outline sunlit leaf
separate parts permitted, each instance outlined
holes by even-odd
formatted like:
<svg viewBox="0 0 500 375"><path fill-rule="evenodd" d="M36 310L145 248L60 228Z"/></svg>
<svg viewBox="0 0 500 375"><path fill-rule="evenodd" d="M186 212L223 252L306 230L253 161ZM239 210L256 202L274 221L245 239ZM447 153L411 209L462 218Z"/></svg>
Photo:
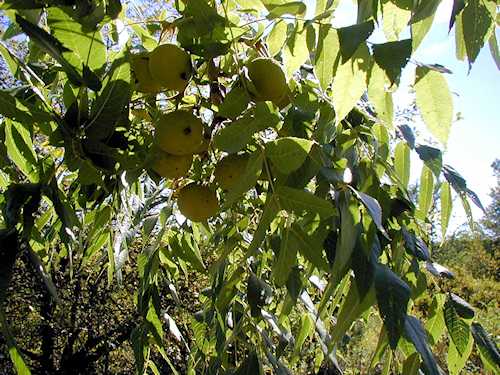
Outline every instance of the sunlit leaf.
<svg viewBox="0 0 500 375"><path fill-rule="evenodd" d="M416 96L416 101L422 117L429 131L442 143L446 145L451 127L453 114L453 101L445 78L439 73L424 67L417 67L415 84Z"/></svg>
<svg viewBox="0 0 500 375"><path fill-rule="evenodd" d="M453 205L453 201L452 201L450 184L447 182L443 182L440 187L440 194L441 228L441 234L444 241L446 234L449 222L451 215Z"/></svg>
<svg viewBox="0 0 500 375"><path fill-rule="evenodd" d="M334 78L332 92L332 99L336 114L336 122L337 124L345 118L361 97L367 88L367 76L372 63L370 54L367 46L363 42L357 50L351 59L338 67L337 71Z"/></svg>
<svg viewBox="0 0 500 375"><path fill-rule="evenodd" d="M403 186L408 187L410 176L410 150L408 146L405 142L400 141L396 146L394 154L394 163L395 171Z"/></svg>
<svg viewBox="0 0 500 375"><path fill-rule="evenodd" d="M266 143L266 154L270 159L273 164L281 173L288 174L299 168L305 161L311 149L313 142L306 139L291 137L285 137Z"/></svg>
<svg viewBox="0 0 500 375"><path fill-rule="evenodd" d="M433 201L434 187L434 177L431 170L425 164L422 169L420 180L419 203L419 212L422 219L426 218L429 211L431 207Z"/></svg>
<svg viewBox="0 0 500 375"><path fill-rule="evenodd" d="M318 79L323 90L326 90L332 81L334 70L339 61L340 57L339 53L340 49L340 44L337 31L328 25L321 25L319 29L318 44L316 55L314 71Z"/></svg>

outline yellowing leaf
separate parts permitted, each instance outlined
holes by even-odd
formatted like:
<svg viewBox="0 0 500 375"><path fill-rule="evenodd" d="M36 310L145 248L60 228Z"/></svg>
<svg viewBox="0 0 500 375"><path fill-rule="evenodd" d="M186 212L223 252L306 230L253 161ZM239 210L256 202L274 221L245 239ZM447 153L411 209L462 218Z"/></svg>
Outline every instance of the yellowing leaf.
<svg viewBox="0 0 500 375"><path fill-rule="evenodd" d="M416 101L422 117L429 131L442 143L446 145L452 123L453 109L453 101L446 80L441 73L424 67L418 67L416 73L415 92L416 90Z"/></svg>
<svg viewBox="0 0 500 375"><path fill-rule="evenodd" d="M267 38L267 42L270 56L273 57L279 53L282 49L287 37L287 29L288 31L287 23L281 20L276 22L273 28L270 32Z"/></svg>
<svg viewBox="0 0 500 375"><path fill-rule="evenodd" d="M340 44L338 34L336 30L331 28L329 25L321 25L319 31L318 47L316 53L316 60L314 70L317 77L323 90L326 90L330 83L332 82L334 69L339 59Z"/></svg>
<svg viewBox="0 0 500 375"><path fill-rule="evenodd" d="M303 22L299 22L296 26L292 34L288 40L285 47L284 52L284 59L286 70L287 76L290 77L293 73L299 69L302 64L304 64L309 57L309 52L307 46L307 34L306 29L303 25Z"/></svg>
<svg viewBox="0 0 500 375"><path fill-rule="evenodd" d="M407 26L410 20L411 16L412 0L383 0L382 3L383 25L383 31L386 37L390 41L398 40L400 34Z"/></svg>
<svg viewBox="0 0 500 375"><path fill-rule="evenodd" d="M336 114L336 124L345 118L361 97L367 88L367 75L371 65L371 58L367 46L364 42L358 49L350 60L339 66L333 81L332 98L333 103Z"/></svg>
<svg viewBox="0 0 500 375"><path fill-rule="evenodd" d="M420 214L422 219L426 218L432 203L434 184L434 177L432 171L425 165L423 165L420 181L419 202L419 208Z"/></svg>
<svg viewBox="0 0 500 375"><path fill-rule="evenodd" d="M386 76L384 71L380 68L378 64L374 63L372 66L368 87L368 94L370 101L373 105L377 114L378 119L382 121L386 125L392 127L393 125L394 110L393 105L392 94L386 90Z"/></svg>
<svg viewBox="0 0 500 375"><path fill-rule="evenodd" d="M443 241L444 241L450 217L451 217L452 205L451 190L449 182L443 182L441 186L441 195L440 199L441 207L441 229Z"/></svg>
<svg viewBox="0 0 500 375"><path fill-rule="evenodd" d="M406 142L400 141L396 146L395 150L395 154L394 165L396 174L400 180L404 187L407 187L409 182L410 176L410 150Z"/></svg>

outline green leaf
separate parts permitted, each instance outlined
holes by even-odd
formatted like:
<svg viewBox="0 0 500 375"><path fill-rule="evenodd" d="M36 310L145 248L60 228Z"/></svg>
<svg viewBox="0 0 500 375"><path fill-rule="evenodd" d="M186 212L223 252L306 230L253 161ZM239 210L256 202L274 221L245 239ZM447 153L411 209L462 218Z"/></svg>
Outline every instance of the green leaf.
<svg viewBox="0 0 500 375"><path fill-rule="evenodd" d="M400 41L390 42L379 44L375 44L372 46L374 59L377 64L385 71L391 83L391 84L398 83L403 68L407 65L412 53L412 39L406 39Z"/></svg>
<svg viewBox="0 0 500 375"><path fill-rule="evenodd" d="M17 76L19 67L18 64L12 56L10 51L6 48L5 48L3 44L0 44L0 54L3 58L7 65L9 69L11 74L15 77Z"/></svg>
<svg viewBox="0 0 500 375"><path fill-rule="evenodd" d="M287 77L291 77L300 67L300 66L306 62L309 57L309 51L307 45L307 29L304 25L304 22L298 22L288 39L283 51L283 57L284 63L286 70Z"/></svg>
<svg viewBox="0 0 500 375"><path fill-rule="evenodd" d="M327 89L333 79L333 73L340 59L340 43L337 31L328 25L319 25L318 45L315 56L316 56L314 70L317 77L323 90Z"/></svg>
<svg viewBox="0 0 500 375"><path fill-rule="evenodd" d="M228 207L235 203L241 196L253 187L256 183L261 174L263 166L265 155L261 150L257 150L251 154L247 163L246 167L238 181L231 188L226 195L224 204Z"/></svg>
<svg viewBox="0 0 500 375"><path fill-rule="evenodd" d="M280 53L287 39L288 27L286 22L282 20L278 20L274 25L267 38L267 42L270 56L273 57Z"/></svg>
<svg viewBox="0 0 500 375"><path fill-rule="evenodd" d="M473 322L471 326L471 331L475 342L481 357L482 361L486 368L494 373L498 373L500 370L500 354L498 349L495 343L489 336L480 323Z"/></svg>
<svg viewBox="0 0 500 375"><path fill-rule="evenodd" d="M442 182L440 189L441 223L441 228L442 240L444 241L446 237L446 233L451 215L453 205L453 201L452 201L450 184L447 182Z"/></svg>
<svg viewBox="0 0 500 375"><path fill-rule="evenodd" d="M69 49L65 47L62 43L44 30L30 22L24 19L20 16L16 14L16 21L20 26L24 33L25 33L47 53L55 59L62 67L66 73L70 81L77 86L81 86L84 81L82 76L78 72L65 58L63 54L70 51Z"/></svg>
<svg viewBox="0 0 500 375"><path fill-rule="evenodd" d="M0 310L0 326L2 335L6 342L11 360L18 375L30 375L31 373L22 356L22 355L18 349L14 338L9 328L3 306Z"/></svg>
<svg viewBox="0 0 500 375"><path fill-rule="evenodd" d="M370 72L368 88L368 94L370 101L373 105L378 119L385 125L389 127L393 127L394 108L392 95L393 94L386 89L386 74L382 68L378 64L374 63Z"/></svg>
<svg viewBox="0 0 500 375"><path fill-rule="evenodd" d="M217 149L230 153L235 153L243 149L251 140L253 136L258 130L256 127L252 117L250 113L248 113L243 117L230 123L216 133L213 139L214 144Z"/></svg>
<svg viewBox="0 0 500 375"><path fill-rule="evenodd" d="M438 369L436 361L433 355L428 346L426 334L424 330L420 321L416 318L412 316L407 316L404 323L405 337L414 344L415 348L420 354L427 370L429 375L440 375L440 371Z"/></svg>
<svg viewBox="0 0 500 375"><path fill-rule="evenodd" d="M255 351L252 351L248 356L241 364L237 370L233 375L262 375L262 368L259 357Z"/></svg>
<svg viewBox="0 0 500 375"><path fill-rule="evenodd" d="M7 154L12 161L30 181L36 183L39 179L37 168L37 157L34 151L34 147L32 142L30 130L20 123L13 121L5 121L5 145L7 150Z"/></svg>
<svg viewBox="0 0 500 375"><path fill-rule="evenodd" d="M421 361L420 360L418 353L414 352L416 353L411 354L403 363L402 374L409 375L418 375L419 373Z"/></svg>
<svg viewBox="0 0 500 375"><path fill-rule="evenodd" d="M9 94L9 93L0 89L0 114L8 118L27 125L30 124L48 122L52 120L51 114L38 109L26 102Z"/></svg>
<svg viewBox="0 0 500 375"><path fill-rule="evenodd" d="M112 67L112 74L108 75L103 89L98 93L97 97L92 106L90 118L90 122L86 125L86 135L93 140L102 140L111 136L115 129L119 121L123 121L123 114L128 120L128 109L131 92L130 91L131 74L130 71L130 63L122 53L114 61Z"/></svg>
<svg viewBox="0 0 500 375"><path fill-rule="evenodd" d="M48 273L44 264L37 253L32 250L31 246L28 246L28 257L31 263L33 268L41 279L45 285L45 286L55 302L58 302L59 300L56 287L53 282L51 277L49 273Z"/></svg>
<svg viewBox="0 0 500 375"><path fill-rule="evenodd" d="M303 2L299 1L295 1L287 2L283 4L276 4L276 1L263 1L266 7L269 11L267 18L272 19L280 17L286 14L297 15L303 15L306 11L306 6Z"/></svg>
<svg viewBox="0 0 500 375"><path fill-rule="evenodd" d="M327 12L332 11L338 6L339 0L316 0L315 16L318 16Z"/></svg>
<svg viewBox="0 0 500 375"><path fill-rule="evenodd" d="M453 293L450 293L449 297L449 301L459 316L465 319L470 319L474 318L475 314L475 312L471 305L457 295Z"/></svg>
<svg viewBox="0 0 500 375"><path fill-rule="evenodd" d="M342 63L344 63L350 59L354 54L359 47L361 43L365 42L373 32L374 28L374 22L371 20L363 23L337 29L340 43L340 49L342 57Z"/></svg>
<svg viewBox="0 0 500 375"><path fill-rule="evenodd" d="M241 118L235 121L218 131L213 139L215 147L223 151L230 153L235 153L243 149L251 140L254 134L267 128L276 126L279 122L279 116L276 109L271 103L265 102L259 102L254 109L248 112Z"/></svg>
<svg viewBox="0 0 500 375"><path fill-rule="evenodd" d="M383 19L383 30L386 37L389 41L393 41L398 40L401 33L407 26L411 17L411 10L413 7L413 0L381 0Z"/></svg>
<svg viewBox="0 0 500 375"><path fill-rule="evenodd" d="M318 241L314 235L309 235L303 231L301 227L297 224L293 224L291 230L290 234L292 241L294 241L297 248L304 257L317 268L322 271L328 271L329 269L328 262L326 258L323 250L322 243Z"/></svg>
<svg viewBox="0 0 500 375"><path fill-rule="evenodd" d="M463 368L464 368L467 361L472 351L473 347L473 341L472 336L469 331L468 336L469 334L468 342L466 347L461 354L453 342L450 342L449 347L448 345L447 362L450 375L459 375Z"/></svg>
<svg viewBox="0 0 500 375"><path fill-rule="evenodd" d="M353 188L351 188L354 192L357 197L363 204L366 208L370 216L375 224L377 228L384 236L388 236L382 224L382 209L378 201L374 198L369 195L359 191L357 191Z"/></svg>
<svg viewBox="0 0 500 375"><path fill-rule="evenodd" d="M313 145L313 142L307 139L291 137L285 137L266 143L265 148L266 154L277 169L284 174L289 174L299 168L305 161Z"/></svg>
<svg viewBox="0 0 500 375"><path fill-rule="evenodd" d="M414 233L409 231L403 226L402 228L402 232L405 248L408 252L416 257L420 260L427 261L430 259L430 253L428 248L421 238L416 237Z"/></svg>
<svg viewBox="0 0 500 375"><path fill-rule="evenodd" d="M237 117L245 110L246 110L250 101L250 97L245 89L242 85L237 85L232 88L230 92L227 94L219 108L219 116L226 117L232 119Z"/></svg>
<svg viewBox="0 0 500 375"><path fill-rule="evenodd" d="M416 51L427 34L431 28L437 8L442 0L430 0L426 1L420 2L412 17L410 21L411 25L411 30L413 51Z"/></svg>
<svg viewBox="0 0 500 375"><path fill-rule="evenodd" d="M469 0L462 13L463 29L463 36L465 43L465 47L469 63L469 70L478 56L480 51L488 39L495 26L495 22L488 8L483 0ZM496 4L492 6L496 8Z"/></svg>
<svg viewBox="0 0 500 375"><path fill-rule="evenodd" d="M413 11L413 14L410 21L410 24L414 24L426 19L434 15L441 1L442 0L430 0L426 1L421 1Z"/></svg>
<svg viewBox="0 0 500 375"><path fill-rule="evenodd" d="M456 18L465 7L466 3L465 0L454 0L451 17L450 16L449 26L449 30L451 30L455 22Z"/></svg>
<svg viewBox="0 0 500 375"><path fill-rule="evenodd" d="M297 242L293 240L290 234L290 229L288 226L284 231L284 232L281 238L279 253L274 263L273 262L272 273L273 277L277 286L281 287L285 285L287 281L292 268L296 262L297 256Z"/></svg>
<svg viewBox="0 0 500 375"><path fill-rule="evenodd" d="M394 166L396 174L404 187L407 188L409 183L410 175L410 149L406 142L400 141L396 146L394 156Z"/></svg>
<svg viewBox="0 0 500 375"><path fill-rule="evenodd" d="M403 281L392 271L386 265L378 264L375 271L375 289L379 310L388 334L389 341L391 348L395 349L403 330L406 315L406 311L411 292L409 286Z"/></svg>
<svg viewBox="0 0 500 375"><path fill-rule="evenodd" d="M493 32L489 40L489 46L492 57L498 69L500 70L500 55L499 50L498 43L495 32ZM1 48L0 51L1 53Z"/></svg>
<svg viewBox="0 0 500 375"><path fill-rule="evenodd" d="M339 309L339 312L337 316L337 323L333 328L331 333L332 339L332 343L338 343L344 336L347 331L354 321L360 317L362 313L371 307L375 302L375 295L374 290L372 287L363 299L360 299L359 293L357 288L351 285L346 296L344 298Z"/></svg>
<svg viewBox="0 0 500 375"><path fill-rule="evenodd" d="M340 279L345 271L345 269L348 264L361 231L361 216L358 203L351 195L346 192L345 194L341 194L338 198L340 215L340 236L336 250L332 273L336 279Z"/></svg>
<svg viewBox="0 0 500 375"><path fill-rule="evenodd" d="M439 149L424 145L416 146L416 151L420 158L425 164L434 174L436 178L439 178L441 172L442 164L442 153Z"/></svg>
<svg viewBox="0 0 500 375"><path fill-rule="evenodd" d="M463 24L462 17L457 17L456 19L455 34L456 54L456 58L461 61L465 60L466 54L466 50L465 41L463 33Z"/></svg>
<svg viewBox="0 0 500 375"><path fill-rule="evenodd" d="M262 280L255 275L254 273L250 273L247 284L247 299L250 306L251 312L252 317L257 317L261 315L261 309L264 305L268 303L270 298L272 295L272 290L270 286Z"/></svg>
<svg viewBox="0 0 500 375"><path fill-rule="evenodd" d="M144 348L147 344L147 335L144 329L142 324L132 330L130 338L134 354L135 362L137 373L143 373L144 369Z"/></svg>
<svg viewBox="0 0 500 375"><path fill-rule="evenodd" d="M415 88L416 94L416 101L422 117L429 131L442 143L446 145L452 123L453 111L453 102L446 80L441 73L431 70L426 67L417 67L416 74Z"/></svg>
<svg viewBox="0 0 500 375"><path fill-rule="evenodd" d="M334 78L332 92L332 100L336 114L336 124L340 123L348 114L356 104L367 88L367 76L372 64L371 57L367 45L363 42L350 60L339 66Z"/></svg>
<svg viewBox="0 0 500 375"><path fill-rule="evenodd" d="M424 219L426 218L431 207L433 201L434 183L434 178L431 170L425 165L424 165L422 169L420 180L419 201L419 213L421 218Z"/></svg>
<svg viewBox="0 0 500 375"><path fill-rule="evenodd" d="M296 337L291 361L292 365L296 363L299 359L301 349L307 337L311 335L314 331L314 322L308 313L303 313L300 318L300 328L299 332Z"/></svg>
<svg viewBox="0 0 500 375"><path fill-rule="evenodd" d="M266 200L264 207L263 212L259 220L257 228L253 234L252 240L245 255L245 259L251 256L259 247L265 238L267 230L274 219L280 210L280 206L275 198L274 194L268 194Z"/></svg>
<svg viewBox="0 0 500 375"><path fill-rule="evenodd" d="M456 347L458 351L462 356L467 346L470 333L470 329L468 324L464 320L460 318L455 309L453 304L448 299L444 306L444 310L443 312L446 325L451 339Z"/></svg>
<svg viewBox="0 0 500 375"><path fill-rule="evenodd" d="M456 170L451 167L447 165L446 164L443 168L443 172L444 176L456 192L461 193L465 193L467 190L467 185L465 180Z"/></svg>
<svg viewBox="0 0 500 375"><path fill-rule="evenodd" d="M62 9L57 7L50 7L47 13L47 22L50 28L52 35L71 51L63 52L63 55L68 62L78 70L80 74L83 74L83 66L86 65L93 71L102 67L106 62L106 47L102 39L100 31L96 30L89 32L85 30L83 25L73 20L73 18Z"/></svg>
<svg viewBox="0 0 500 375"><path fill-rule="evenodd" d="M184 232L184 235L178 234L176 237L172 236L169 240L169 244L173 252L176 256L192 265L197 271L203 272L205 268L200 252L197 245L195 241L193 241L192 236Z"/></svg>
<svg viewBox="0 0 500 375"><path fill-rule="evenodd" d="M178 25L178 29L177 40L183 48L194 54L208 58L213 58L217 56L226 54L230 48L232 38L230 30L227 26L227 19L218 14L216 9L204 1L191 1L186 3L186 7L183 12L183 16Z"/></svg>
<svg viewBox="0 0 500 375"><path fill-rule="evenodd" d="M443 307L446 299L444 294L435 294L430 308L430 313L425 325L425 328L429 336L429 340L432 345L435 345L439 340L445 330L446 326L443 313Z"/></svg>
<svg viewBox="0 0 500 375"><path fill-rule="evenodd" d="M295 189L284 186L280 186L275 189L274 197L282 209L299 214L303 212L319 214L322 218L327 218L335 214L335 210L332 204L326 200L318 197L308 191Z"/></svg>

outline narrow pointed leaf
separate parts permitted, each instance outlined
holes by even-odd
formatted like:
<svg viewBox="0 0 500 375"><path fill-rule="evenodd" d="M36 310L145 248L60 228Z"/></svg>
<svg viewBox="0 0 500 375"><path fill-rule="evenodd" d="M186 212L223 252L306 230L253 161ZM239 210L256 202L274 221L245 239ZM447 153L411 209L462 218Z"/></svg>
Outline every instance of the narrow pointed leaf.
<svg viewBox="0 0 500 375"><path fill-rule="evenodd" d="M405 334L406 338L413 343L416 349L420 354L429 375L441 375L439 370L435 359L432 353L429 348L427 341L427 337L424 329L420 321L416 318L412 316L407 316L405 320L405 326L404 324Z"/></svg>
<svg viewBox="0 0 500 375"><path fill-rule="evenodd" d="M425 165L424 165L422 169L420 180L419 203L419 211L422 219L425 219L427 216L431 207L433 201L434 183L434 178L431 170Z"/></svg>
<svg viewBox="0 0 500 375"><path fill-rule="evenodd" d="M406 311L411 292L409 286L394 273L387 266L379 264L376 268L375 275L375 287L378 305L385 327L387 331L391 348L396 349L400 337L403 332L403 328L405 323Z"/></svg>
<svg viewBox="0 0 500 375"><path fill-rule="evenodd" d="M451 215L453 202L452 201L450 184L447 182L442 182L440 189L441 223L441 233L443 241L445 239L448 226Z"/></svg>
<svg viewBox="0 0 500 375"><path fill-rule="evenodd" d="M482 360L486 368L495 373L498 373L500 370L500 353L496 343L492 340L484 329L481 324L474 322L471 327L471 331L475 342L480 354Z"/></svg>
<svg viewBox="0 0 500 375"><path fill-rule="evenodd" d="M406 143L407 142L400 141L396 146L394 154L394 163L395 171L399 179L404 187L408 187L409 182L410 178L410 149Z"/></svg>

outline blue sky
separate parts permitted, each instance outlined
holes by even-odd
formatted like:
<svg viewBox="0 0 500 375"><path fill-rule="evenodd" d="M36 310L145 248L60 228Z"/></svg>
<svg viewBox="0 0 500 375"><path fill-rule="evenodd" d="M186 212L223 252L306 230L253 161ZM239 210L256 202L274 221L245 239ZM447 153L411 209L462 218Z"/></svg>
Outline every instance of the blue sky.
<svg viewBox="0 0 500 375"><path fill-rule="evenodd" d="M498 111L500 104L499 92L500 86L500 73L491 56L488 46L483 49L469 74L467 62L458 61L455 56L455 44L453 31L448 35L448 24L453 2L452 0L443 0L436 14L433 26L426 38L414 55L414 59L426 63L438 63L450 69L454 73L446 76L454 98L454 110L461 113L463 119L453 124L444 157L444 162L453 166L467 180L468 186L478 194L484 206L490 204L489 191L497 184L490 167L495 158L500 158L500 131ZM356 9L355 2L351 0L341 0L335 14L334 26L339 27L346 26L356 23ZM395 104L403 108L413 98L409 93L409 84L413 83L414 68L409 64L402 78L400 88L395 96ZM451 230L466 221L464 212L457 200L454 207L453 218L449 226ZM412 161L412 180L414 181L420 176L421 164L416 156ZM382 32L377 29L371 38L378 42L384 42ZM308 7L308 15L314 13L315 0L306 0ZM481 210L472 207L475 219L481 218Z"/></svg>

